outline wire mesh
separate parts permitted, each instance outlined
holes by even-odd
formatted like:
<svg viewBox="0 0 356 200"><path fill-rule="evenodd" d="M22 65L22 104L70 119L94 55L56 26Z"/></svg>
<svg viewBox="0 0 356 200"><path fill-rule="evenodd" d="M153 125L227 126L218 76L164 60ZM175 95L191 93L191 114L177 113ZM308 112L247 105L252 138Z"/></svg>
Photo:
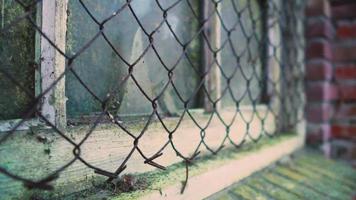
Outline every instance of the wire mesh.
<svg viewBox="0 0 356 200"><path fill-rule="evenodd" d="M1 56L0 77L4 87L0 86L11 98L10 102L1 100L1 111L0 116L2 120L17 119L8 131L1 134L0 147L30 119L37 118L72 146L72 158L47 176L38 180L23 177L1 165L0 173L21 182L29 189L53 189L51 183L64 171L75 162L79 162L111 181L122 174L134 152L139 153L145 164L164 170L164 166L154 160L162 156L167 148L172 148L176 154L186 165L186 180L182 188L182 193L188 180L189 168L203 148L215 155L228 144L240 148L248 140L258 142L263 136L272 137L282 132L293 131L303 118L304 34L304 1L278 1L206 0L202 1L184 0L169 1L153 0L146 2L136 0L118 1L111 4L106 2L77 0L68 2L67 43L65 49L59 47L58 43L45 34L38 16L47 18L39 15L45 1L15 0L2 2L1 27L0 32ZM114 171L110 171L94 166L82 156L81 149L100 123L109 123L131 136L132 148ZM79 142L74 141L55 121L43 112L44 97L55 90L64 77L66 82L68 126L78 113L90 116L90 128ZM49 43L48 47L65 59L65 70L45 87L39 86L34 77L42 77L33 70L40 68L44 58L32 59L34 50L21 51L22 47L36 43L36 36ZM199 131L200 140L190 157L184 154L177 148L173 139L184 117L188 117ZM167 134L159 136L167 140L155 154L149 155L142 150L139 142L152 123L159 123ZM213 117L217 117L224 128L224 137L217 149L210 147L206 141L207 133ZM145 115L144 129L134 134L128 127L134 116L127 120L127 115ZM202 108L208 120L202 124L194 115L192 108ZM251 134L252 120L257 120L262 124L258 135ZM177 119L176 127L168 127L165 120L168 116ZM231 119L226 121L222 113L227 109L234 110ZM242 106L250 106L252 114L249 118L244 115ZM27 56L30 64L18 63L17 56ZM238 130L231 130L239 119L245 126ZM231 135L232 131L238 132L242 137L238 142ZM98 81L100 74L111 81L110 84ZM268 129L270 116L272 116L275 129ZM85 110L84 104L94 105L90 111ZM78 90L87 92L83 97L79 97ZM116 28L123 32L117 34L111 31ZM266 106L264 112L259 109L260 105ZM19 27L23 28L18 32L13 30ZM106 45L104 50L98 43ZM106 5L111 11L103 10ZM17 108L11 111L15 103ZM22 99L24 103L16 103Z"/></svg>

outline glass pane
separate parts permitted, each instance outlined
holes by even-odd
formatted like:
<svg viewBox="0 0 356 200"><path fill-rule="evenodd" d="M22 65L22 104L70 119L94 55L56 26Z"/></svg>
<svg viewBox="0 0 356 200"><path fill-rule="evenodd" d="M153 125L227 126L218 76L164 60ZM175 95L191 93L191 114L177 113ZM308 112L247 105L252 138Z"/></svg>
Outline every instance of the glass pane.
<svg viewBox="0 0 356 200"><path fill-rule="evenodd" d="M141 23L146 33L142 29L128 7L105 24L104 33L108 41L101 36L73 62L74 69L81 79L102 101L114 87L118 89L114 98L110 103L112 112L121 115L146 115L152 113L152 105L139 89L131 77L122 85L119 84L128 74L128 66L125 62L132 64L144 53L142 57L134 67L133 74L139 85L151 100L155 98L165 89L165 90L158 100L159 112L173 115L183 108L183 104L170 84L165 88L169 80L167 71L175 66L173 73L173 82L183 100L193 99L189 104L191 108L198 105L195 97L191 98L198 86L199 80L198 70L200 62L200 37L193 37L198 30L199 24L185 1L181 1L168 12L168 22L170 27L164 23L158 30L163 18L163 12L155 1L136 0L131 3L131 7ZM98 26L89 16L79 1L69 1L69 11L67 41L67 52L74 54L100 30ZM66 80L66 96L68 97L67 106L69 117L78 117L95 113L101 111L101 105L80 83L73 73L68 73ZM97 20L101 21L108 17L127 2L123 0L89 0L84 2L88 9ZM157 30L153 35L155 52L149 45L149 37L145 34L150 32ZM177 1L174 0L161 1L162 8L167 8ZM186 56L182 57L183 51L182 44L189 43ZM123 59L121 59L110 46L111 44ZM198 12L195 1L193 5L196 12ZM171 31L177 34L175 38Z"/></svg>
<svg viewBox="0 0 356 200"><path fill-rule="evenodd" d="M13 26L7 26L10 24L17 18L25 14L25 12L17 2L12 0L0 0L1 21L0 28L1 29L8 27L6 32L3 33L6 35L0 35L0 68L14 78L21 86L14 83L14 81L10 80L8 75L0 72L0 89L1 93L0 104L0 120L21 118L30 105L32 98L27 95L21 87L22 87L34 95L34 91L35 69L37 65L35 63L35 31L29 22L25 18ZM30 2L30 0L22 2L26 4ZM34 15L31 17L35 17L35 13Z"/></svg>
<svg viewBox="0 0 356 200"><path fill-rule="evenodd" d="M232 1L222 1L220 13L223 21L221 36L221 42L223 45L225 41L229 39L227 32L223 29L232 30L229 42L224 47L221 52L221 58L222 78L221 76L222 92L227 86L227 79L231 77L230 90L225 91L222 101L222 107L235 106L235 101L240 101L239 105L246 105L258 102L261 95L261 91L260 80L262 80L261 73L262 50L261 45L263 46L261 41L262 35L262 21L259 3L258 0L234 0Z"/></svg>

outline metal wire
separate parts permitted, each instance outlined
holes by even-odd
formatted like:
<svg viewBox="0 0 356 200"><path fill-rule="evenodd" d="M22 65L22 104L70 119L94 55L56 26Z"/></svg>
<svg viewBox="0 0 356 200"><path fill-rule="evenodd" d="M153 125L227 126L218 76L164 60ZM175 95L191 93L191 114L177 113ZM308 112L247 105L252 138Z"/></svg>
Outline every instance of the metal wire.
<svg viewBox="0 0 356 200"><path fill-rule="evenodd" d="M49 42L52 48L65 58L67 65L65 71L47 88L42 88L41 92L36 96L23 85L21 80L8 68L0 67L0 73L16 86L31 99L31 104L21 116L21 120L9 131L1 134L0 141L0 146L14 134L25 121L35 116L48 125L57 134L73 146L73 158L46 177L40 180L31 180L20 176L0 165L0 173L22 182L28 189L53 189L51 182L57 178L65 170L75 162L81 162L96 173L107 177L109 181L119 176L127 167L127 163L135 152L139 153L143 159L145 164L164 170L166 168L154 160L163 155L166 148L171 147L179 158L186 164L186 179L182 188L183 193L188 179L189 167L195 160L203 148L215 155L229 143L239 149L249 139L256 143L264 136L272 137L279 133L294 130L303 117L304 98L303 93L304 61L303 53L304 49L303 17L304 1L259 1L260 10L257 14L250 1L245 1L244 7L236 0L202 0L200 11L194 9L192 0L178 0L166 7L160 0L151 0L153 4L159 8L162 16L161 20L153 30L148 30L138 15L133 4L134 0L128 0L114 12L100 21L83 0L77 0L91 21L97 25L92 37L83 44L81 48L73 54L68 54L65 50L60 48L42 31L41 26L33 16L38 6L42 4L41 0L23 2L19 0L13 0L22 8L22 14L16 17L9 23L4 24L3 17L0 32L1 39L6 39L8 30L22 22L29 23L36 32ZM90 128L81 141L75 142L41 112L42 98L48 93L69 73L72 73L79 82L101 106L101 111L99 115L95 115L95 119ZM94 166L85 160L81 154L81 148L105 117L111 120L106 123L111 123L131 137L133 142L131 149L124 160L118 165L116 170L110 172ZM124 64L120 67L126 69L128 74L116 81L115 87L107 88L110 92L105 98L100 97L83 79L82 75L76 71L75 61L91 47L100 37L110 48L115 56ZM148 116L143 129L137 136L127 128L126 124L112 111L110 103L117 94L125 90L124 86L129 80L133 82L146 102L151 103L152 111ZM105 31L109 22L112 23L115 18L125 18L124 12L134 18L143 34L149 42L140 55L134 60L127 60L117 48ZM160 71L166 73L168 80L163 85L162 89L153 97L147 93L139 79L134 72L135 68L147 53L152 50L154 58L159 60L161 67ZM194 152L189 156L184 156L176 146L173 140L176 131L181 124L183 118L188 116L199 130L201 139ZM191 38L186 41L181 40L178 33L174 30L174 24L168 19L172 10L183 3L187 5L194 19L199 22L198 28ZM138 143L152 122L157 120L167 133L165 144L153 156L147 156ZM173 129L168 127L163 119L167 114L159 111L159 100L169 87L173 88L177 100L184 104L182 113L176 116L178 123ZM176 70L182 60L186 60L187 65L191 67L199 78L198 84L188 99L184 98L174 80ZM168 28L172 38L181 47L179 55L171 55L178 58L173 65L168 63L158 50L155 37L162 27ZM206 141L206 131L209 127L215 115L224 126L226 131L225 136L218 148L212 148ZM204 101L201 106L206 108L208 119L207 123L201 124L191 112L189 104L196 99L204 97ZM193 41L199 41L202 48L201 59L201 66L196 66L189 55L189 47ZM236 116L240 116L246 126L246 130L238 130L243 136L242 141L235 141L230 135L232 125L238 121ZM226 96L232 99L234 108L234 116L232 121L225 121L221 114ZM222 83L219 95L213 95L211 73L218 73ZM250 134L251 124L255 117L262 123L261 133L256 137ZM246 118L241 111L241 103L247 99L253 110L252 118ZM225 2L229 3L233 23L226 21L224 10L220 8ZM274 118L278 126L272 133L265 128L270 125L266 121L271 114ZM228 74L221 57L225 52L232 61L228 65L233 70ZM257 110L260 104L266 105L267 111L263 114ZM211 36L214 29L221 35L219 41ZM240 91L240 97L236 97L236 89L242 85L245 89ZM237 75L241 76L244 81L239 84L233 77ZM241 52L236 47L236 43L246 44ZM247 16L250 27L242 20L242 16ZM257 96L252 90L252 86L258 88ZM0 117L6 114L0 112ZM253 48L253 42L257 48ZM237 38L236 34L242 35ZM245 30L249 28L253 31Z"/></svg>

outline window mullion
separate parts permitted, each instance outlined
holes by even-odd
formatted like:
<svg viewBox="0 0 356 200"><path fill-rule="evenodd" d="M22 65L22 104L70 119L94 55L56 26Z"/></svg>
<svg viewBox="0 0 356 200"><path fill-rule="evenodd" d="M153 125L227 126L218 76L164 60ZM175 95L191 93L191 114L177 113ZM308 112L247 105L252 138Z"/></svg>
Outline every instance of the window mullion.
<svg viewBox="0 0 356 200"><path fill-rule="evenodd" d="M219 99L221 95L221 79L220 70L218 65L221 65L221 52L219 49L221 46L221 23L219 18L216 12L220 12L221 8L221 3L214 4L210 1L203 1L202 5L203 9L203 19L208 19L213 12L213 15L209 21L205 22L204 33L207 39L208 39L213 50L209 49L209 46L206 41L203 40L203 62L204 72L210 71L205 76L205 86L208 92L209 93L204 95L204 107L205 111L210 112L214 111L214 102L210 102L209 97L210 95L211 100L215 101L218 99L220 100L215 103L215 110L219 110L221 106L221 99Z"/></svg>
<svg viewBox="0 0 356 200"><path fill-rule="evenodd" d="M67 0L42 0L42 32L60 49L65 53L66 31L67 7ZM60 81L55 84L50 91L43 96L41 107L42 115L46 117L48 120L62 130L66 128L66 108L65 85L65 76ZM52 86L52 85L61 75L65 70L65 57L58 52L47 40L43 35L41 38L41 86L43 92Z"/></svg>

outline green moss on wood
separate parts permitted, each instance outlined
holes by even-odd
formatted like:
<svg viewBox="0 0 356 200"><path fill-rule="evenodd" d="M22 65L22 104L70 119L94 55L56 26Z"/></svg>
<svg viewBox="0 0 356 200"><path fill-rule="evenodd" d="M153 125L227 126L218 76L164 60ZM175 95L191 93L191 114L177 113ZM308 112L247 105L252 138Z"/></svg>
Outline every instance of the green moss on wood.
<svg viewBox="0 0 356 200"><path fill-rule="evenodd" d="M257 188L267 194L268 194L275 199L285 200L286 199L292 200L294 199L298 199L298 197L284 190L279 187L274 186L276 185L271 184L258 176L258 175L251 177L251 179L246 180L245 184L251 185Z"/></svg>
<svg viewBox="0 0 356 200"><path fill-rule="evenodd" d="M331 180L326 177L308 170L308 169L299 166L293 165L292 166L288 166L289 169L296 173L302 174L302 175L308 179L309 184L314 186L322 191L328 191L328 195L335 199L347 199L351 193L352 193L353 189L346 186L337 181Z"/></svg>
<svg viewBox="0 0 356 200"><path fill-rule="evenodd" d="M213 168L215 168L233 160L235 160L253 153L261 149L271 146L295 136L295 134L281 134L281 135L272 139L270 138L262 138L259 143L248 143L239 149L231 148L222 150L217 156L209 155L203 155L197 159L194 165L189 168L189 173L191 177L201 174ZM115 194L109 191L110 195L106 198L113 199L128 200L137 199L154 191L158 191L170 185L180 182L184 180L185 169L185 165L182 163L178 163L167 167L167 170L161 171L156 170L154 171L141 174L133 174L138 179L144 179L147 183L147 188L144 190L139 190L127 193ZM97 188L93 188L82 193L81 196L87 198L92 196L99 191L103 191L103 186ZM66 198L74 199L79 196L72 196Z"/></svg>
<svg viewBox="0 0 356 200"><path fill-rule="evenodd" d="M222 191L208 199L213 199L219 196L231 193L231 191L237 191L249 198L255 198L250 190L246 190L246 186L252 188L258 193L261 193L273 199L347 199L351 198L354 193L356 181L349 182L345 185L345 179L349 180L348 177L344 177L344 174L354 174L355 170L343 163L331 161L326 159L321 155L308 150L297 153L293 159L279 163L278 165L272 166L247 178L223 191ZM311 166L319 170L317 172L310 170Z"/></svg>
<svg viewBox="0 0 356 200"><path fill-rule="evenodd" d="M30 23L26 19L19 21L15 26L8 26L20 16L24 15L25 12L21 6L15 1L0 1L0 8L4 6L4 9L1 18L4 23L1 25L5 26L0 28L8 27L5 32L1 33L0 40L0 68L12 76L21 86L18 85L8 78L8 74L0 73L0 88L1 92L0 105L0 120L21 118L24 113L31 104L34 97L34 91L35 71L38 66L35 62L35 30ZM31 93L33 94L30 98L22 88L24 88ZM35 19L35 12L28 16ZM32 1L26 0L23 4L28 4Z"/></svg>

